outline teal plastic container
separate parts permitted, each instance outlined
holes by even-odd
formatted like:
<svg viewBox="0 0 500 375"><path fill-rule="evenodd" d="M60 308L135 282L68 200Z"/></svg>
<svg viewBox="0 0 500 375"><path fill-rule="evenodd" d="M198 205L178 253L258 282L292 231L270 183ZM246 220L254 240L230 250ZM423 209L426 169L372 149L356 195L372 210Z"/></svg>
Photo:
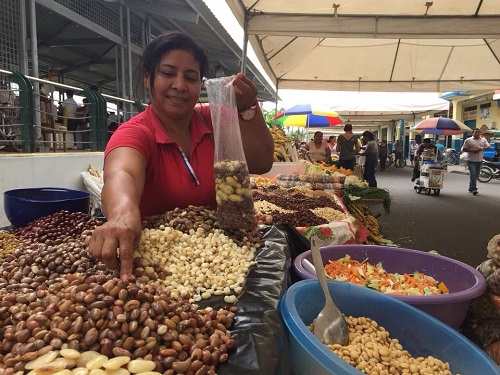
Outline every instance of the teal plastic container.
<svg viewBox="0 0 500 375"><path fill-rule="evenodd" d="M449 362L452 374L466 375L500 375L500 369L485 352L455 330L433 317L412 306L381 293L349 283L328 280L328 289L340 311L346 315L370 317L390 333L390 338L397 338L400 342L414 357L431 355L445 362ZM312 334L307 327L323 307L325 302L324 296L317 280L302 280L292 285L283 296L279 304L280 315L286 329L291 351L293 373L297 375L307 374L324 375L360 375L364 374L338 357Z"/></svg>

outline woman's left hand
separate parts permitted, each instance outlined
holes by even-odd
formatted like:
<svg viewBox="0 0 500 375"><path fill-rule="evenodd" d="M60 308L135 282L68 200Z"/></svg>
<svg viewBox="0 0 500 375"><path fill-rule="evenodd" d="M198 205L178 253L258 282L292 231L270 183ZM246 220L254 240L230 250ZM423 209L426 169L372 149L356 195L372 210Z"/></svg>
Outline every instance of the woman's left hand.
<svg viewBox="0 0 500 375"><path fill-rule="evenodd" d="M257 97L258 90L256 86L252 80L242 73L237 73L233 82L233 85L236 97L237 107L239 111L245 109L254 105Z"/></svg>

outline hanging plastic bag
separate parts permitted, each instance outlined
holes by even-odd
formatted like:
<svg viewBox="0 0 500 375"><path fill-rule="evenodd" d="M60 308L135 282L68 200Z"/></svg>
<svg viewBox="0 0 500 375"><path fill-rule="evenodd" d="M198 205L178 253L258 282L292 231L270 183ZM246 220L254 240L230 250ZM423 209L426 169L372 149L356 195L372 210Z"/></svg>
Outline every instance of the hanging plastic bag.
<svg viewBox="0 0 500 375"><path fill-rule="evenodd" d="M104 182L102 172L100 173L94 169L93 165L89 165L88 171L81 172L84 184L86 188L90 194L91 206L91 215L101 215L101 194Z"/></svg>
<svg viewBox="0 0 500 375"><path fill-rule="evenodd" d="M206 84L211 112L211 116L214 129L215 150L214 163L214 172L216 191L217 210L216 214L220 228L228 230L243 230L254 231L258 227L254 209L253 199L250 184L250 176L244 153L239 126L239 121L235 95L233 85L234 77L224 77L207 80Z"/></svg>

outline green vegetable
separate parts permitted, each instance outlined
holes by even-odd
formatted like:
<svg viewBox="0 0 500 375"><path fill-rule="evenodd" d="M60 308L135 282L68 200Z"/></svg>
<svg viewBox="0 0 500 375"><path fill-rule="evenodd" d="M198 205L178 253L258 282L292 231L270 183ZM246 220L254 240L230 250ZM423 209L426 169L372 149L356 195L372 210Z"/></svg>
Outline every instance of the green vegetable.
<svg viewBox="0 0 500 375"><path fill-rule="evenodd" d="M391 205L391 198L388 190L374 187L362 187L355 185L344 185L343 194L343 204L348 205L359 199L383 199L382 205L387 215L390 211Z"/></svg>

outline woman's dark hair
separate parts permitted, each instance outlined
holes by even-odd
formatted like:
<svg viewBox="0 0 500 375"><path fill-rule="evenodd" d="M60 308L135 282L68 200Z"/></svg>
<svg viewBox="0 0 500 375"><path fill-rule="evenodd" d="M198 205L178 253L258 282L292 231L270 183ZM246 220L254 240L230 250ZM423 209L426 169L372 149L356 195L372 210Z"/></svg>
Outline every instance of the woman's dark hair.
<svg viewBox="0 0 500 375"><path fill-rule="evenodd" d="M344 131L352 131L352 124L348 123L346 123L344 127Z"/></svg>
<svg viewBox="0 0 500 375"><path fill-rule="evenodd" d="M167 53L174 50L181 50L191 52L200 66L200 79L206 77L209 66L208 59L204 51L201 47L192 37L185 33L178 31L172 31L161 34L149 43L144 51L136 72L136 87L143 85L145 72L149 74L150 86L150 91L153 92L153 86L156 69L162 57ZM142 92L142 90L137 90L137 92Z"/></svg>
<svg viewBox="0 0 500 375"><path fill-rule="evenodd" d="M362 134L362 136L366 138L368 141L372 141L376 138L374 138L374 134L372 132L368 131L364 131Z"/></svg>

